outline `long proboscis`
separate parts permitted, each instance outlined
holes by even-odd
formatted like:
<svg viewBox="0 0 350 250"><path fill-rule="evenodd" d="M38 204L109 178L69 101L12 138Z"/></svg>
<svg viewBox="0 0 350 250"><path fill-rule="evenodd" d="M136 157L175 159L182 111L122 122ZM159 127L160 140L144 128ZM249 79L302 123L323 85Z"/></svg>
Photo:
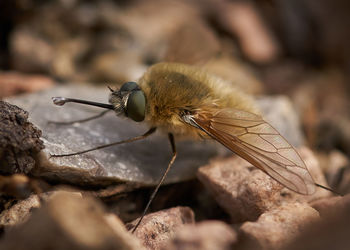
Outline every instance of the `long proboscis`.
<svg viewBox="0 0 350 250"><path fill-rule="evenodd" d="M52 97L52 100L55 105L62 106L68 102L77 103L94 106L107 109L114 110L114 106L110 104L107 104L95 102L79 99L70 98L60 97Z"/></svg>

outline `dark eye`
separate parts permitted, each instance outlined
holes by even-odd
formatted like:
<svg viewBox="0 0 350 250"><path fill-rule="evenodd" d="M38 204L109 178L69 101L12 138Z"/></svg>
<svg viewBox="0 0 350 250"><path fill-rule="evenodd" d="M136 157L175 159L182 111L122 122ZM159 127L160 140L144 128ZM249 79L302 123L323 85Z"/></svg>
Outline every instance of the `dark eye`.
<svg viewBox="0 0 350 250"><path fill-rule="evenodd" d="M128 82L124 83L120 89L121 93L123 91L131 91L137 89L139 89L139 87L136 82Z"/></svg>
<svg viewBox="0 0 350 250"><path fill-rule="evenodd" d="M128 98L126 110L127 116L134 120L135 121L139 122L144 120L145 116L146 100L145 96L142 90L136 90L138 91L133 91L129 96Z"/></svg>

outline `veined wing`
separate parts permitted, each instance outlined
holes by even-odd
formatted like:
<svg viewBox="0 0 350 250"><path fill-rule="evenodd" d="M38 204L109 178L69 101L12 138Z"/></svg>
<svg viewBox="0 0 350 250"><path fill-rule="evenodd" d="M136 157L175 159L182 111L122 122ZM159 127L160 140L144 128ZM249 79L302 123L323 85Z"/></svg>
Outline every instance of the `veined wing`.
<svg viewBox="0 0 350 250"><path fill-rule="evenodd" d="M211 112L199 113L186 117L185 121L202 130L210 136L246 160L266 173L274 179L290 189L298 193L307 195L315 192L315 183L307 169L305 164L295 149L270 124L263 120L261 116L240 110L232 109L224 109Z"/></svg>

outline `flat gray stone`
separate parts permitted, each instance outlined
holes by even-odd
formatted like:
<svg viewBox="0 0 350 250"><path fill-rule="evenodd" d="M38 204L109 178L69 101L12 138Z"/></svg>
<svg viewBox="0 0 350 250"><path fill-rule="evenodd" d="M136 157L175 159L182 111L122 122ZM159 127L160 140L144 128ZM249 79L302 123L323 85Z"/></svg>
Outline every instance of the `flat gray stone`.
<svg viewBox="0 0 350 250"><path fill-rule="evenodd" d="M29 112L29 120L42 130L42 137L45 147L39 158L39 163L33 171L35 175L77 184L107 184L117 181L133 182L143 185L155 185L166 168L171 157L171 149L167 136L158 132L144 140L106 148L75 156L48 159L50 154L61 154L75 152L105 144L130 138L141 135L149 129L145 124L135 122L129 119L116 116L112 111L101 118L83 123L77 123L69 125L48 124L48 121L69 121L87 118L104 110L89 106L69 103L62 107L57 106L52 103L51 97L58 96L85 99L93 101L107 103L110 91L105 87L98 87L87 85L65 85L40 92L9 98L7 101L20 107ZM193 178L198 167L207 164L211 158L230 154L228 150L219 144L212 141L204 141L176 140L178 156L164 183L173 183ZM266 97L258 101L258 105L263 102L263 111L270 122L282 131L298 131L298 125L285 118L291 116L276 106L276 98ZM294 112L288 109L287 113ZM283 101L288 103L288 98Z"/></svg>
<svg viewBox="0 0 350 250"><path fill-rule="evenodd" d="M67 125L48 124L48 121L68 121L87 118L104 110L83 105L69 103L62 107L57 106L52 103L51 97L58 96L77 98L107 103L110 91L106 88L94 87L87 85L70 85L55 88L45 91L13 98L6 101L19 106L29 112L29 120L42 130L42 139L45 145L38 169L34 170L37 175L49 177L55 179L59 178L69 182L93 184L103 184L113 181L129 181L146 185L156 184L171 159L171 148L166 135L157 133L144 140L110 147L75 156L48 159L50 154L61 154L75 152L105 144L130 138L141 135L149 129L145 124L140 124L126 118L117 117L112 111L101 118L87 122ZM216 143L209 141L195 142L186 140L176 142L178 152L178 156L173 167L166 179L165 183L172 183L193 178L198 167L206 164L210 158L227 153L223 147Z"/></svg>

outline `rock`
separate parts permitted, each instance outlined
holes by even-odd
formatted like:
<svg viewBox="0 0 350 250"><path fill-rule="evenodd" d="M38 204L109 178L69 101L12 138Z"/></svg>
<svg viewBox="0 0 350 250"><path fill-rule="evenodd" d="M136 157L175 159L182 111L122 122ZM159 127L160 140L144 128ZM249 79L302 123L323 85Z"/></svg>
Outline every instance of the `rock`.
<svg viewBox="0 0 350 250"><path fill-rule="evenodd" d="M59 193L64 193L81 198L83 195L79 192L72 190L62 190L58 191L53 191L45 193L35 194L30 195L28 198L18 201L17 203L6 209L0 214L0 226L4 227L6 231L10 227L26 222L31 215L33 211L42 206L41 201L45 201L49 200L53 197Z"/></svg>
<svg viewBox="0 0 350 250"><path fill-rule="evenodd" d="M163 61L168 62L184 63L185 64L193 65L197 64L198 65L205 64L209 62L219 54L220 50L220 46L219 41L217 36L211 28L206 23L199 19L193 18L193 20L186 22L178 27L174 33L170 36L169 41L168 47L164 57Z"/></svg>
<svg viewBox="0 0 350 250"><path fill-rule="evenodd" d="M3 211L0 215L0 226L5 228L11 226L18 225L19 223L23 223L28 220L29 216L30 216L33 209L40 207L40 201L38 195L31 195L30 197L24 200L19 201L9 209Z"/></svg>
<svg viewBox="0 0 350 250"><path fill-rule="evenodd" d="M350 223L349 225L350 217L350 196L348 195L337 202L342 206L337 206L333 213L321 220L310 225L300 234L287 246L282 249L287 250L295 250L293 249L308 250L312 249L323 250L331 249L344 250L349 249L350 241Z"/></svg>
<svg viewBox="0 0 350 250"><path fill-rule="evenodd" d="M17 94L18 93L29 92L33 92L41 90L46 89L53 86L54 82L52 79L43 75L28 75L17 72L0 72L0 87L1 89L0 98Z"/></svg>
<svg viewBox="0 0 350 250"><path fill-rule="evenodd" d="M279 192L282 188L281 185L243 159L237 156L232 157L224 160L216 160L211 162L210 164L199 169L197 175L199 179L213 194L213 195L221 207L228 213L229 213L233 222L242 222L248 220L255 220L264 212L275 206L279 196Z"/></svg>
<svg viewBox="0 0 350 250"><path fill-rule="evenodd" d="M54 158L47 159L50 154L56 154L74 152L112 142L134 137L144 133L150 128L118 116L111 112L99 119L83 123L78 123L71 125L48 124L48 121L70 121L89 117L99 113L101 109L79 105L69 104L63 107L54 106L50 98L54 96L64 96L97 101L106 103L110 91L106 88L100 88L88 86L64 86L37 93L22 96L9 99L11 103L17 104L30 112L31 121L37 125L43 132L42 139L45 145L45 149L39 158L39 165L31 172L37 176L43 176L52 180L59 180L75 184L101 184L106 185L116 181L131 182L147 185L155 185L163 173L171 157L171 149L167 136L157 133L145 140L107 148L80 155L70 157ZM204 142L195 142L188 140L177 141L178 157L164 183L172 183L193 178L198 167L207 163L211 157L223 155L227 153L219 144L210 141Z"/></svg>
<svg viewBox="0 0 350 250"><path fill-rule="evenodd" d="M28 112L27 112L16 106L0 100L0 166L1 164L0 174L29 173L35 165L35 156L44 148L43 141L40 139L41 131L28 121Z"/></svg>
<svg viewBox="0 0 350 250"><path fill-rule="evenodd" d="M324 175L320 167L320 165L316 157L310 149L306 147L301 147L298 151L301 157L304 161L307 167L309 172L313 178L314 182L324 186L328 187L328 185ZM322 198L332 196L332 192L316 186L316 192L311 195L301 195L294 192L286 188L281 191L281 199L286 201L290 200L302 202L310 202Z"/></svg>
<svg viewBox="0 0 350 250"><path fill-rule="evenodd" d="M91 75L92 79L106 79L103 81L110 82L118 82L123 83L131 80L135 80L142 76L145 71L147 70L147 66L143 64L141 54L140 56L139 51L131 50L124 50L120 51L113 52L109 51L95 56L93 60L92 65L93 71L92 69Z"/></svg>
<svg viewBox="0 0 350 250"><path fill-rule="evenodd" d="M204 250L221 250L230 249L236 243L237 239L237 235L235 231L226 224L220 221L205 221L192 225L185 225L179 229L169 243L165 244L163 249L176 250L176 249L189 250L199 249Z"/></svg>
<svg viewBox="0 0 350 250"><path fill-rule="evenodd" d="M270 63L276 60L280 52L280 48L278 43L272 32L260 16L256 7L252 2L230 2L222 1L223 3L217 14L218 20L225 30L227 30L232 36L237 37L240 46L243 53L247 58L256 63Z"/></svg>
<svg viewBox="0 0 350 250"><path fill-rule="evenodd" d="M123 242L128 243L126 244L130 246L130 249L141 249L139 250L145 249L142 245L140 241L136 239L133 235L126 233L125 225L124 224L116 215L112 214L108 214L104 216L106 222L112 229L118 237L121 242Z"/></svg>
<svg viewBox="0 0 350 250"><path fill-rule="evenodd" d="M171 1L163 1L155 0L145 2L141 1L133 4L123 9L116 5L104 4L106 8L101 8L102 17L115 29L120 29L122 34L127 32L129 36L129 40L122 49L130 48L132 49L136 48L144 59L145 64L150 58L153 62L158 62L163 60L165 53L164 53L167 46L174 33L181 27L189 23L194 22L201 17L199 11L198 7L180 1L175 3ZM111 12L111 7L116 9ZM147 27L147 29L143 29L139 27ZM170 9L169 6L170 2L172 4Z"/></svg>
<svg viewBox="0 0 350 250"><path fill-rule="evenodd" d="M263 214L259 218L256 222L247 222L242 225L239 230L240 236L240 249L279 249L288 243L295 237L302 233L304 228L309 224L319 219L318 212L305 203L288 203Z"/></svg>
<svg viewBox="0 0 350 250"><path fill-rule="evenodd" d="M41 72L50 73L50 66L52 61L55 56L54 48L51 43L37 32L33 26L29 28L26 24L23 28L20 24L11 34L10 39L10 50L13 68L16 70L24 72Z"/></svg>
<svg viewBox="0 0 350 250"><path fill-rule="evenodd" d="M106 222L103 209L99 203L89 198L83 198L66 193L58 193L51 198L43 207L34 212L32 216L23 224L7 232L0 242L0 249L142 249L141 245L137 243L137 239L132 237L125 229L120 222L118 231L114 226L113 228Z"/></svg>
<svg viewBox="0 0 350 250"><path fill-rule="evenodd" d="M296 147L299 147L303 145L305 140L302 133L301 127L300 120L291 100L286 96L280 95L282 96L266 97L261 97L256 100L258 106L262 112L265 120L270 123L273 127L279 131L279 133L285 137L289 143Z"/></svg>
<svg viewBox="0 0 350 250"><path fill-rule="evenodd" d="M23 12L16 9L13 15L23 15L22 19L16 20L16 25L11 29L9 41L11 65L14 69L29 72L42 72L49 73L56 78L77 82L83 80L87 81L93 79L97 82L115 82L125 77L133 76L148 65L157 62L162 61L168 41L175 30L184 24L189 24L194 20L201 19L198 8L194 7L191 3L153 0L145 2L122 3L110 1L100 1L87 3L78 1L37 3L30 11L26 6ZM122 55L118 57L108 57L109 53ZM126 58L128 54L134 54L131 59ZM36 44L42 49L37 50ZM122 63L125 58L126 66ZM172 4L170 9L168 3Z"/></svg>
<svg viewBox="0 0 350 250"><path fill-rule="evenodd" d="M312 201L310 204L312 207L318 211L321 217L324 217L337 211L337 205L340 200L342 200L342 197L338 196L334 197L328 198L323 198L318 200Z"/></svg>
<svg viewBox="0 0 350 250"><path fill-rule="evenodd" d="M142 243L147 249L162 249L162 247L166 247L164 244L171 238L175 235L176 231L180 228L185 224L190 224L194 223L194 213L190 208L186 207L176 207L146 215L143 219L141 223L134 233L134 234ZM127 225L127 229L128 227L131 231L138 221L137 219Z"/></svg>
<svg viewBox="0 0 350 250"><path fill-rule="evenodd" d="M197 175L201 182L210 190L217 201L224 210L229 213L233 222L242 222L247 220L254 221L263 213L284 203L293 201L306 202L329 196L329 191L317 188L315 193L311 195L300 195L282 186L263 172L238 156L234 156L224 160L219 159L211 162L210 164L199 169ZM325 179L320 169L317 161L309 149L302 147L299 151L315 181L320 184L325 185Z"/></svg>
<svg viewBox="0 0 350 250"><path fill-rule="evenodd" d="M333 216L339 212L340 210L350 206L350 194L343 196L338 196L329 198L325 198L314 201L309 204L318 211L322 217L328 217Z"/></svg>
<svg viewBox="0 0 350 250"><path fill-rule="evenodd" d="M345 210L345 209L350 207L350 194L348 194L346 195L341 197L341 199L340 199L335 203L337 207L338 205L340 211L342 209Z"/></svg>

